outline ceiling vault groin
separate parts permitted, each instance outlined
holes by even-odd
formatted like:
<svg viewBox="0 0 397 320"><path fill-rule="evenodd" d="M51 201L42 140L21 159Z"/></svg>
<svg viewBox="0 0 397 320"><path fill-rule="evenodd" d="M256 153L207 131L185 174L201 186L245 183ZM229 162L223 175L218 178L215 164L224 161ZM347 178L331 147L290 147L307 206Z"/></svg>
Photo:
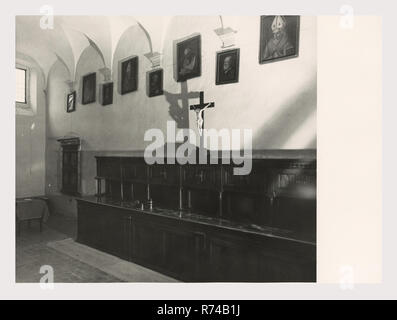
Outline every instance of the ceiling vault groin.
<svg viewBox="0 0 397 320"><path fill-rule="evenodd" d="M112 77L115 52L123 35L136 25L146 37L149 50L144 56L149 59L161 54L165 33L171 17L148 17L116 16L55 16L53 29L40 29L40 16L16 16L16 52L30 57L40 68L43 75L46 90L49 75L54 64L60 62L68 71L69 79L64 79L73 85L76 81L76 70L82 53L90 46L95 49L102 61L104 70Z"/></svg>

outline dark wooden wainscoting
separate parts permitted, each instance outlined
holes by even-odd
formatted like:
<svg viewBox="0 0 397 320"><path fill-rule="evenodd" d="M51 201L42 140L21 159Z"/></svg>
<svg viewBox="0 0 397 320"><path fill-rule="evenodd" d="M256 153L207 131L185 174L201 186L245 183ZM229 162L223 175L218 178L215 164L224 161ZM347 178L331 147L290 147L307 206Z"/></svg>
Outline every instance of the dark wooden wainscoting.
<svg viewBox="0 0 397 320"><path fill-rule="evenodd" d="M78 198L78 236L77 241L122 258L145 266L184 281L246 282L316 282L316 158L283 159L253 158L251 174L243 176L233 175L233 165L214 164L200 165L157 164L147 165L142 157L97 157L97 196Z"/></svg>

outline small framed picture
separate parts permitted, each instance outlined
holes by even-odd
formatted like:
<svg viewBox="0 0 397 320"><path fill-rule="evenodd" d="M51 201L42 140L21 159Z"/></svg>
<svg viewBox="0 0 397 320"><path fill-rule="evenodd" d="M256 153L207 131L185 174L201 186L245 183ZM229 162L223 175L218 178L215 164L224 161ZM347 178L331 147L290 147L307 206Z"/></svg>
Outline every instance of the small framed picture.
<svg viewBox="0 0 397 320"><path fill-rule="evenodd" d="M109 105L113 103L113 86L114 86L113 82L110 82L102 84L101 91L101 102L102 106Z"/></svg>
<svg viewBox="0 0 397 320"><path fill-rule="evenodd" d="M260 39L259 62L261 64L273 62L297 57L299 53L299 40L300 16L261 16L260 23Z"/></svg>
<svg viewBox="0 0 397 320"><path fill-rule="evenodd" d="M83 76L82 103L83 105L95 102L96 100L96 73L92 73L87 75Z"/></svg>
<svg viewBox="0 0 397 320"><path fill-rule="evenodd" d="M74 92L68 94L67 97L67 106L66 110L68 113L73 112L77 109L75 108L76 100L76 91L72 91Z"/></svg>
<svg viewBox="0 0 397 320"><path fill-rule="evenodd" d="M233 49L217 52L216 57L216 85L219 85L238 82L239 78L239 64L240 48L235 48L237 49Z"/></svg>
<svg viewBox="0 0 397 320"><path fill-rule="evenodd" d="M163 94L163 69L158 69L147 72L147 93L148 97L153 97L158 96Z"/></svg>
<svg viewBox="0 0 397 320"><path fill-rule="evenodd" d="M120 93L123 95L137 90L138 88L138 56L133 56L120 61L119 66L119 74L122 76L118 83L121 83Z"/></svg>
<svg viewBox="0 0 397 320"><path fill-rule="evenodd" d="M201 76L201 37L202 36L198 35L182 41L177 42L176 46L177 60L177 82L182 82L192 78Z"/></svg>

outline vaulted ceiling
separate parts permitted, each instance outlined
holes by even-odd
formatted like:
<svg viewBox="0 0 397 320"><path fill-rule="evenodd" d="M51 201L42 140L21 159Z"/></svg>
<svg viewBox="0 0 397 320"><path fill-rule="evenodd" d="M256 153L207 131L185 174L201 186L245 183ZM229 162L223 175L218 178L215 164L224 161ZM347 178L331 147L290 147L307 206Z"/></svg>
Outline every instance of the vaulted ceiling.
<svg viewBox="0 0 397 320"><path fill-rule="evenodd" d="M70 80L74 81L76 69L81 53L89 46L92 46L98 53L102 59L104 66L110 69L113 64L113 57L118 43L124 32L132 26L136 26L142 30L146 37L150 50L149 54L155 52L161 52L164 36L171 17L166 16L160 17L105 16L54 16L53 23L53 28L43 29L40 26L40 20L44 18L41 16L16 16L16 53L21 55L28 56L36 62L40 67L46 80L53 64L58 61L64 64L68 70L70 75Z"/></svg>

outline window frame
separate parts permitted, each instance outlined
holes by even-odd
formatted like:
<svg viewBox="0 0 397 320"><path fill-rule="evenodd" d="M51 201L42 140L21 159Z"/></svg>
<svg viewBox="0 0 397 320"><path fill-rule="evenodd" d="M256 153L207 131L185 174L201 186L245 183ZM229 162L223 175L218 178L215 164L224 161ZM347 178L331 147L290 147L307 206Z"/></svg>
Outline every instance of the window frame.
<svg viewBox="0 0 397 320"><path fill-rule="evenodd" d="M24 71L25 74L24 75L25 88L23 89L25 89L24 96L24 102L15 100L15 102L21 104L25 104L26 106L27 102L27 69L19 66L16 66L15 69Z"/></svg>
<svg viewBox="0 0 397 320"><path fill-rule="evenodd" d="M15 102L16 108L25 109L23 110L30 109L30 80L29 82L30 76L30 68L26 65L25 65L17 63L16 62L15 69L25 70L25 102L17 102L15 99Z"/></svg>

